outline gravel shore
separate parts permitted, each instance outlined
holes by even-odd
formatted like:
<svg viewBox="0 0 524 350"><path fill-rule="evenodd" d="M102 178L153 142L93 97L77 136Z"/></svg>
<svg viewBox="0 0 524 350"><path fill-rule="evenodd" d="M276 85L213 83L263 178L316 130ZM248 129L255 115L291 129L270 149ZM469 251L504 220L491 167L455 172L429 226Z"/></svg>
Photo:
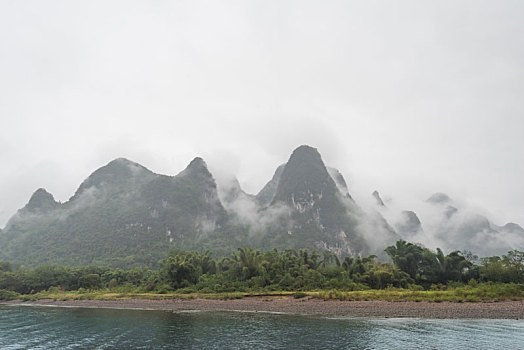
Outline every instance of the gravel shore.
<svg viewBox="0 0 524 350"><path fill-rule="evenodd" d="M312 298L295 299L291 297L247 297L242 299L226 300L195 299L183 300L179 299L167 300L150 300L138 299L103 301L97 300L71 300L67 301L51 300L41 300L28 302L14 301L3 303L7 304L40 305L64 307L115 308L134 309L145 309L175 311L197 310L206 311L232 311L255 312L268 312L311 315L340 316L353 317L405 317L428 318L480 318L503 319L524 319L524 301L506 301L487 303L417 302L360 301L345 301L312 299Z"/></svg>

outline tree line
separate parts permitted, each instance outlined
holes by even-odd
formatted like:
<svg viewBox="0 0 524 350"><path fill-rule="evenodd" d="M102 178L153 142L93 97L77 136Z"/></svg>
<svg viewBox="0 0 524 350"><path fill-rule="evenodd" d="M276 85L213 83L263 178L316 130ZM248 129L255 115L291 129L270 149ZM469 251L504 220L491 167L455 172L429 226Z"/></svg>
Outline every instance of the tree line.
<svg viewBox="0 0 524 350"><path fill-rule="evenodd" d="M382 289L390 287L424 289L443 288L447 285L458 285L472 281L481 282L524 283L524 252L514 250L505 255L479 259L470 253L454 251L446 255L439 249L433 251L415 244L400 240L384 250L392 261L388 262L379 261L375 255L339 258L331 252L287 249L282 251L272 250L264 252L248 248L240 248L230 255L219 259L213 257L210 251L205 252L173 250L160 262L160 268L154 270L145 268L124 269L94 266L78 267L54 266L44 266L33 269L17 268L6 262L0 262L0 290L29 294L54 288L65 290L125 289L129 291L165 293L172 291L212 293L216 292L277 291L304 291L334 289L347 291L370 289Z"/></svg>

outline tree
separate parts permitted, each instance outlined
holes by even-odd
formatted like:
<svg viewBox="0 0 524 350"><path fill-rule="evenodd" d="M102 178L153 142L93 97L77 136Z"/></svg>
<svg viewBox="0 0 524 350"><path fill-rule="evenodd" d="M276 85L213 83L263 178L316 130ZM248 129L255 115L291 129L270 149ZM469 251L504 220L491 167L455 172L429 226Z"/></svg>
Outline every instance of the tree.
<svg viewBox="0 0 524 350"><path fill-rule="evenodd" d="M254 250L250 248L238 248L238 253L235 258L241 270L242 277L245 279L249 279L252 277L259 275L261 268L261 264L262 258L261 254L259 250Z"/></svg>
<svg viewBox="0 0 524 350"><path fill-rule="evenodd" d="M422 259L423 248L419 246L407 242L403 240L397 241L395 246L390 246L385 249L385 251L389 256L392 260L396 267L405 272L413 279L416 278L420 263Z"/></svg>
<svg viewBox="0 0 524 350"><path fill-rule="evenodd" d="M11 272L12 270L12 265L8 262L0 262L0 272Z"/></svg>
<svg viewBox="0 0 524 350"><path fill-rule="evenodd" d="M466 270L472 266L472 263L465 258L459 251L454 251L445 256L441 249L437 248L435 253L434 253L428 249L424 249L422 256L422 261L420 265L420 280L430 283L445 283L449 281L460 281L464 278Z"/></svg>
<svg viewBox="0 0 524 350"><path fill-rule="evenodd" d="M88 274L81 276L78 281L79 286L83 288L89 289L93 289L100 288L101 286L101 279L99 275L97 274Z"/></svg>
<svg viewBox="0 0 524 350"><path fill-rule="evenodd" d="M446 268L445 273L446 281L444 282L451 281L458 281L462 280L465 272L468 269L472 266L472 263L466 259L463 255L461 255L460 251L453 251L445 257L446 263Z"/></svg>
<svg viewBox="0 0 524 350"><path fill-rule="evenodd" d="M502 261L505 267L507 268L509 276L508 276L510 281L516 283L520 283L524 282L524 252L516 250L508 251L507 255L503 255Z"/></svg>
<svg viewBox="0 0 524 350"><path fill-rule="evenodd" d="M179 252L169 256L164 260L163 265L164 274L171 285L175 289L188 286L188 285L197 283L198 279L201 274L198 268L198 261L195 257L193 252Z"/></svg>

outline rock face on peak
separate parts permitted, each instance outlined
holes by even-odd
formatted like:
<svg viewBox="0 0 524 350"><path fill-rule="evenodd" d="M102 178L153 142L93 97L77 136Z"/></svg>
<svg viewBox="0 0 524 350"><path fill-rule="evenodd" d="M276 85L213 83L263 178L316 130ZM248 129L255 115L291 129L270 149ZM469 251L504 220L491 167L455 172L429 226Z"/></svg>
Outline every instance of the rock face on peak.
<svg viewBox="0 0 524 350"><path fill-rule="evenodd" d="M352 200L347 189L347 185L339 172L333 169L330 174L319 153L316 149L308 146L301 146L294 150L286 164L278 168L272 180L266 186L257 197L261 203L267 203L272 196L271 202L267 206L266 212L285 210L286 214L278 218L279 225L274 225L269 232L269 237L264 237L265 243L269 248L280 245L285 245L296 248L305 248L328 249L340 255L347 254L356 254L367 251L368 247L358 231L359 222L357 217L361 211Z"/></svg>
<svg viewBox="0 0 524 350"><path fill-rule="evenodd" d="M326 167L323 162L320 155L316 149L308 146L301 146L294 151L283 169L272 203L284 202L295 207L299 211L304 210L313 205L315 200L323 200L324 196L330 199L338 193L338 189L333 179L329 174Z"/></svg>
<svg viewBox="0 0 524 350"><path fill-rule="evenodd" d="M40 188L34 192L27 204L14 215L7 223L6 228L6 232L8 232L14 228L18 228L26 226L26 221L38 221L45 217L49 213L60 208L61 204L55 201L54 196L42 188Z"/></svg>
<svg viewBox="0 0 524 350"><path fill-rule="evenodd" d="M343 176L339 170L331 167L327 167L328 172L334 181L337 186L337 187L342 194L347 197L351 198L346 181Z"/></svg>
<svg viewBox="0 0 524 350"><path fill-rule="evenodd" d="M195 157L189 164L184 171L182 171L179 175L195 176L199 176L208 178L212 178L212 176L208 169L206 162L200 157Z"/></svg>
<svg viewBox="0 0 524 350"><path fill-rule="evenodd" d="M29 212L46 212L54 209L60 205L58 202L56 202L52 194L51 194L44 189L40 188L34 192L24 209Z"/></svg>
<svg viewBox="0 0 524 350"><path fill-rule="evenodd" d="M281 164L276 170L274 174L272 179L268 182L256 196L257 201L261 207L267 207L273 200L275 196L285 164Z"/></svg>
<svg viewBox="0 0 524 350"><path fill-rule="evenodd" d="M139 183L143 183L152 179L155 174L146 168L139 164L123 158L117 158L89 175L87 179L83 181L75 193L71 200L77 199L86 191L93 188L112 187L127 186Z"/></svg>
<svg viewBox="0 0 524 350"><path fill-rule="evenodd" d="M202 158L197 157L190 162L186 169L181 172L173 178L160 177L164 179L159 182L167 182L171 181L173 186L175 186L170 193L175 193L178 199L192 202L196 201L201 202L198 206L201 212L204 207L210 206L218 210L223 210L218 197L217 186L215 180L209 171L206 164ZM187 192L185 199L179 197L179 193Z"/></svg>
<svg viewBox="0 0 524 350"><path fill-rule="evenodd" d="M45 217L46 214L61 207L59 203L55 200L52 194L48 192L43 188L40 188L34 192L29 200L25 206L21 209L7 222L6 229L23 225L24 220L28 218Z"/></svg>

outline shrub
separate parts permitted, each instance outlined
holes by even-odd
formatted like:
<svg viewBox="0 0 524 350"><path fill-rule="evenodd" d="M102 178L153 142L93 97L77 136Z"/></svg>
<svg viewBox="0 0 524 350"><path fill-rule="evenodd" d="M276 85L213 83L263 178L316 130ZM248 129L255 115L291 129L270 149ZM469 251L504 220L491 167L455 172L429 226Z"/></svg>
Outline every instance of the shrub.
<svg viewBox="0 0 524 350"><path fill-rule="evenodd" d="M85 274L78 279L78 282L79 286L88 289L93 289L100 288L101 284L101 279L99 275L97 274Z"/></svg>
<svg viewBox="0 0 524 350"><path fill-rule="evenodd" d="M2 289L0 289L0 300L2 300L6 301L18 299L20 295L16 292L8 290Z"/></svg>
<svg viewBox="0 0 524 350"><path fill-rule="evenodd" d="M48 292L51 293L58 293L62 290L60 288L55 286L52 286L48 288Z"/></svg>
<svg viewBox="0 0 524 350"><path fill-rule="evenodd" d="M112 278L108 284L108 286L111 290L112 289L118 286L118 282L114 277L113 280Z"/></svg>

